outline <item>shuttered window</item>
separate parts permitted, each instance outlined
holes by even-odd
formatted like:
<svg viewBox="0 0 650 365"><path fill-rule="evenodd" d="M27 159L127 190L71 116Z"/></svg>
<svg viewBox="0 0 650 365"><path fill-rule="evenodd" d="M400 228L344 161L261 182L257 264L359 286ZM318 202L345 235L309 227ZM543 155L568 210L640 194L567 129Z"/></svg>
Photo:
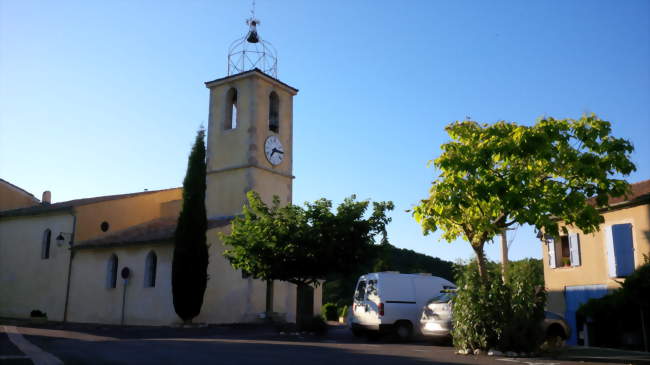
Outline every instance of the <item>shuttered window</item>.
<svg viewBox="0 0 650 365"><path fill-rule="evenodd" d="M557 267L556 261L555 246L555 240L552 238L548 238L546 241L548 248L549 265L552 269Z"/></svg>
<svg viewBox="0 0 650 365"><path fill-rule="evenodd" d="M569 235L569 240L570 260L571 266L575 267L581 265L580 254L580 246L579 235L576 233Z"/></svg>
<svg viewBox="0 0 650 365"><path fill-rule="evenodd" d="M631 274L634 270L635 265L634 260L634 250L633 241L632 224L619 224L606 227L607 255L609 267L609 273L610 277L625 277Z"/></svg>

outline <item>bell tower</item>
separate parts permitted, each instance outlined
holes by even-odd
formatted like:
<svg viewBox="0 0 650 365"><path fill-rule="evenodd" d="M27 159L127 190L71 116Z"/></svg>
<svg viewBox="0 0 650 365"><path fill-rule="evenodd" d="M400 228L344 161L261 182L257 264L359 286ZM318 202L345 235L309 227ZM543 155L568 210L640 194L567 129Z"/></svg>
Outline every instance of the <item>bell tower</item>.
<svg viewBox="0 0 650 365"><path fill-rule="evenodd" d="M250 28L246 36L233 42L229 50L228 63L228 76L205 83L210 93L207 147L207 178L206 205L208 218L231 216L240 214L247 201L246 192L255 190L267 204L271 203L273 195L277 195L283 205L292 201L293 125L293 97L299 91L277 79L277 61L271 44L262 40L257 32L258 20L252 17L246 21Z"/></svg>

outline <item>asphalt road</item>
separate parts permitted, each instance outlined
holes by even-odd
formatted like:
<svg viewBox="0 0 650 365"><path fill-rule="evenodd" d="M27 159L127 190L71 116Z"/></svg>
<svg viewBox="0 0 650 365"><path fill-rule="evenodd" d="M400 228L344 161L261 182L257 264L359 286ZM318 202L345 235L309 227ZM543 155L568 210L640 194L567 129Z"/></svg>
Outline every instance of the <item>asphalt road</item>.
<svg viewBox="0 0 650 365"><path fill-rule="evenodd" d="M284 365L307 364L333 364L337 365L356 364L497 364L501 365L516 364L536 365L569 364L573 362L537 358L531 359L456 355L452 346L433 345L425 341L402 343L387 341L371 342L353 337L345 327L332 327L326 336L282 334L269 327L215 327L194 329L162 328L77 327L73 326L39 328L24 326L4 326L0 324L0 364L9 364L128 364L280 364Z"/></svg>

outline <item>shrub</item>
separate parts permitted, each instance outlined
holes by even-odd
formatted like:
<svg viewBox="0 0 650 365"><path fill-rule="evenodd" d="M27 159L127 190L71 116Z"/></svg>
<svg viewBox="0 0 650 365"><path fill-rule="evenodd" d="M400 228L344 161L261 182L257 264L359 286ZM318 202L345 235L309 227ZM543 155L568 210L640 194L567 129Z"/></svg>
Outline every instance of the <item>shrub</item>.
<svg viewBox="0 0 650 365"><path fill-rule="evenodd" d="M589 300L578 309L578 315L588 319L590 344L606 347L627 348L640 350L644 348L642 343L631 343L623 338L623 334L632 334L637 336L639 341L643 341L643 326L646 326L645 334L649 332L648 327L650 320L650 263L646 263L635 270L622 284L620 288L600 298ZM616 320L612 320L612 313L616 313Z"/></svg>
<svg viewBox="0 0 650 365"><path fill-rule="evenodd" d="M327 331L327 325L324 320L321 316L314 316L311 322L308 327L308 331L316 333L321 335L326 333Z"/></svg>
<svg viewBox="0 0 650 365"><path fill-rule="evenodd" d="M510 301L509 314L505 323L504 331L499 345L500 349L521 352L532 352L537 351L544 340L544 334L541 324L544 319L544 309L546 298L546 294L542 286L538 282L535 267L531 265L523 267L521 271L516 275L512 275L508 283L508 290L510 294Z"/></svg>
<svg viewBox="0 0 650 365"><path fill-rule="evenodd" d="M46 313L39 310L32 310L30 313L30 317L39 318L46 318L47 316L47 314Z"/></svg>
<svg viewBox="0 0 650 365"><path fill-rule="evenodd" d="M327 303L323 305L322 310L322 314L325 320L333 321L337 321L338 319L337 306L333 303Z"/></svg>
<svg viewBox="0 0 650 365"><path fill-rule="evenodd" d="M542 343L543 335L540 325L544 315L545 293L539 285L534 265L524 265L512 274L508 284L503 283L498 265L492 263L488 264L489 278L487 285L482 285L475 262L468 265L458 265L456 279L459 290L453 301L453 322L452 335L455 348L471 350L496 348L502 351L533 352L537 350Z"/></svg>

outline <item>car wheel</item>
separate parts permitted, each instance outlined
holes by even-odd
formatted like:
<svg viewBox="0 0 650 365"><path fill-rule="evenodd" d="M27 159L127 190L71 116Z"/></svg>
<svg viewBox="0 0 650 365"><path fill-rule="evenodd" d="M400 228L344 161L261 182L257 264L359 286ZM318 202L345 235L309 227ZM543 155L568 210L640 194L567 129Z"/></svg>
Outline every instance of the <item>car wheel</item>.
<svg viewBox="0 0 650 365"><path fill-rule="evenodd" d="M556 325L551 325L547 330L545 338L547 345L551 348L561 348L564 346L564 342L566 337L564 330L560 326Z"/></svg>
<svg viewBox="0 0 650 365"><path fill-rule="evenodd" d="M402 341L404 341L408 340L412 337L413 333L413 329L411 323L407 321L401 321L395 324L395 333L398 339Z"/></svg>

